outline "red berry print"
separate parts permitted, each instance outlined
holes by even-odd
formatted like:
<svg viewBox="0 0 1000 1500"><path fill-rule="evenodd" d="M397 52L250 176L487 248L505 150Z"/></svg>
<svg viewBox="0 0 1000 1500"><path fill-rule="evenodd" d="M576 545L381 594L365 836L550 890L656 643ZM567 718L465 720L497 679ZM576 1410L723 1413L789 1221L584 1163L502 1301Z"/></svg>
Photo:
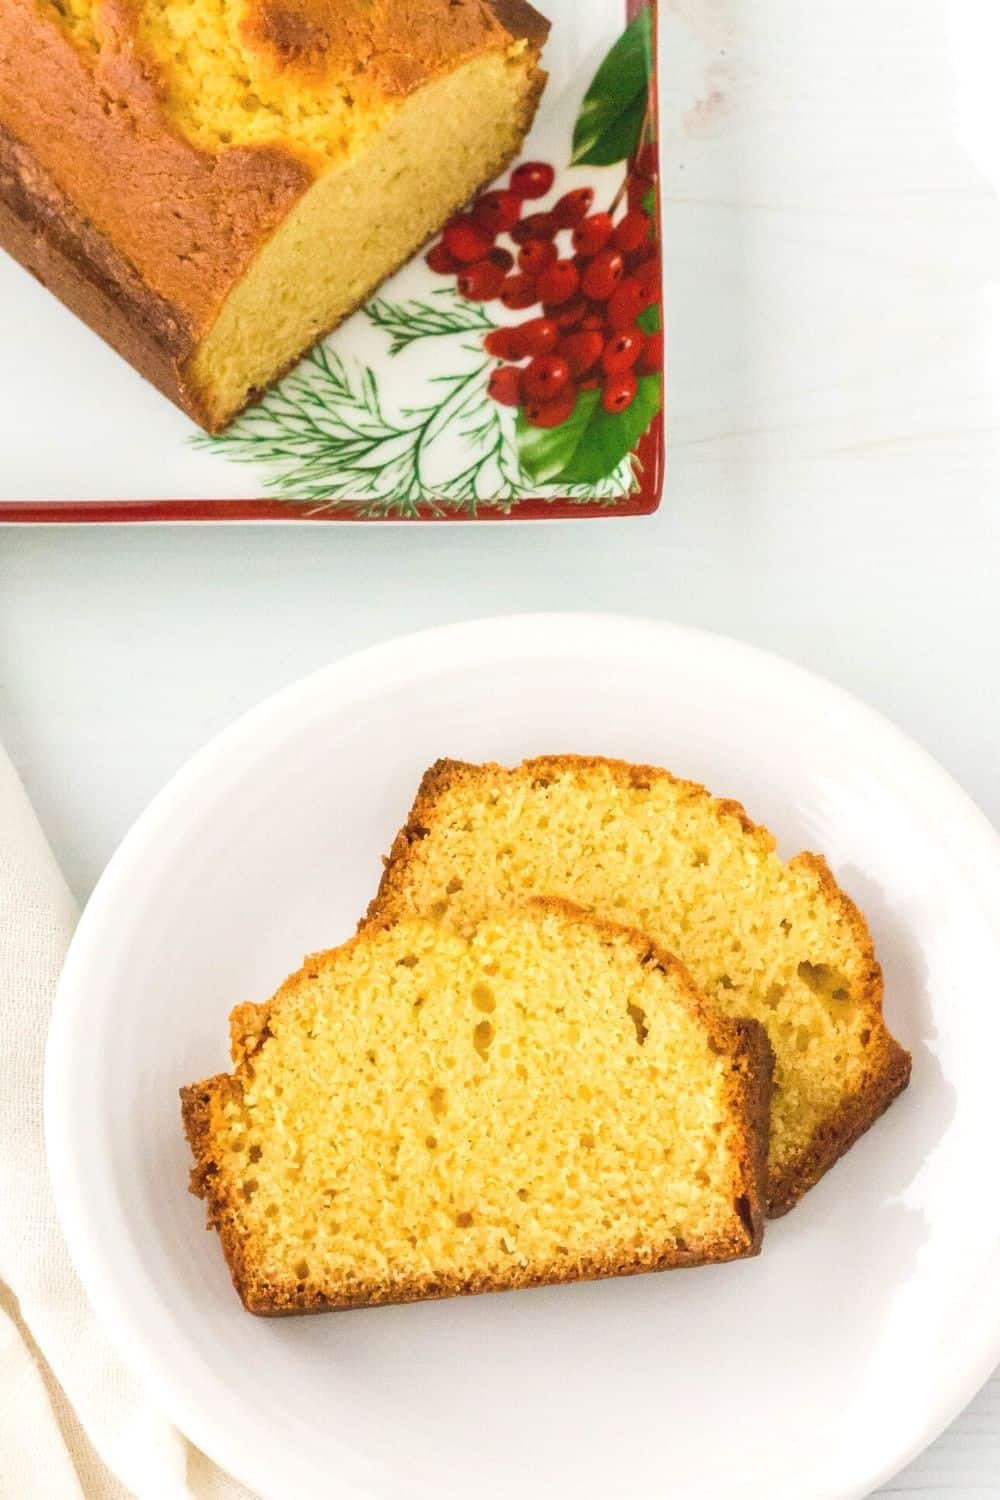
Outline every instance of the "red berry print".
<svg viewBox="0 0 1000 1500"><path fill-rule="evenodd" d="M484 259L492 248L494 236L488 232L469 215L459 215L452 219L445 227L443 238L444 245L455 259L464 263L472 263Z"/></svg>
<svg viewBox="0 0 1000 1500"><path fill-rule="evenodd" d="M506 365L500 367L491 374L488 385L488 394L492 399L500 404L516 407L521 404L522 394L522 371L516 366Z"/></svg>
<svg viewBox="0 0 1000 1500"><path fill-rule="evenodd" d="M570 371L567 361L558 355L542 355L530 362L523 375L522 386L525 395L530 402L546 403L552 400L564 390L569 383Z"/></svg>
<svg viewBox="0 0 1000 1500"><path fill-rule="evenodd" d="M527 321L511 332L515 335L514 346L519 351L516 357L545 355L554 352L560 338L560 329L553 319L546 317L538 317Z"/></svg>
<svg viewBox="0 0 1000 1500"><path fill-rule="evenodd" d="M585 296L593 301L607 301L613 293L624 272L624 261L620 252L612 248L605 248L597 253L587 265L582 275L582 289Z"/></svg>
<svg viewBox="0 0 1000 1500"><path fill-rule="evenodd" d="M580 273L575 263L570 260L558 260L538 277L538 294L544 304L554 306L560 306L575 296L580 284Z"/></svg>
<svg viewBox="0 0 1000 1500"><path fill-rule="evenodd" d="M540 212L528 215L519 221L510 232L511 237L518 245L523 245L532 240L542 240L553 239L559 228L551 214Z"/></svg>
<svg viewBox="0 0 1000 1500"><path fill-rule="evenodd" d="M595 330L583 330L569 334L560 345L559 351L568 366L571 376L576 377L583 376L593 368L603 352L604 342L599 332Z"/></svg>
<svg viewBox="0 0 1000 1500"><path fill-rule="evenodd" d="M609 376L604 385L601 403L605 411L614 414L625 410L634 399L637 389L637 379L635 373L629 369Z"/></svg>
<svg viewBox="0 0 1000 1500"><path fill-rule="evenodd" d="M509 310L523 310L533 305L538 299L536 279L526 274L514 274L506 277L500 292L501 301Z"/></svg>
<svg viewBox="0 0 1000 1500"><path fill-rule="evenodd" d="M642 263L636 270L634 279L643 297L646 306L659 301L661 292L661 263L658 255L654 254Z"/></svg>
<svg viewBox="0 0 1000 1500"><path fill-rule="evenodd" d="M505 273L500 267L487 260L483 260L465 268L457 278L457 287L462 296L472 301L488 301L498 297L505 283Z"/></svg>
<svg viewBox="0 0 1000 1500"><path fill-rule="evenodd" d="M578 255L586 257L593 256L611 240L614 226L610 214L601 212L589 216L580 222L573 231L572 242Z"/></svg>
<svg viewBox="0 0 1000 1500"><path fill-rule="evenodd" d="M614 334L605 344L601 358L602 368L610 375L631 369L638 359L643 347L643 334L637 327Z"/></svg>
<svg viewBox="0 0 1000 1500"><path fill-rule="evenodd" d="M588 186L569 192L559 199L551 212L560 228L574 228L590 213L594 200L594 190Z"/></svg>
<svg viewBox="0 0 1000 1500"><path fill-rule="evenodd" d="M580 326L587 312L589 304L582 297L575 297L568 302L559 305L551 304L545 308L546 313L553 318L560 330L567 331Z"/></svg>
<svg viewBox="0 0 1000 1500"><path fill-rule="evenodd" d="M651 222L647 214L640 210L631 210L620 222L614 231L614 244L625 256L639 250L648 243Z"/></svg>
<svg viewBox="0 0 1000 1500"><path fill-rule="evenodd" d="M525 420L531 425L541 428L551 428L562 425L572 414L576 403L576 390L568 386L558 397L548 403L529 403L524 409Z"/></svg>
<svg viewBox="0 0 1000 1500"><path fill-rule="evenodd" d="M637 366L638 371L643 374L654 374L663 369L663 332L657 331L646 335Z"/></svg>
<svg viewBox="0 0 1000 1500"><path fill-rule="evenodd" d="M487 192L479 197L474 206L472 216L477 223L493 236L510 230L518 221L522 212L522 198L513 192L499 190Z"/></svg>
<svg viewBox="0 0 1000 1500"><path fill-rule="evenodd" d="M508 187L483 192L468 212L455 215L446 225L440 241L426 252L427 265L438 274L454 276L459 293L474 302L499 298L510 311L537 310L519 324L489 329L482 342L487 354L499 363L489 377L488 394L496 402L519 410L525 423L540 428L557 428L573 414L580 391L597 391L603 410L613 415L626 410L635 398L641 376L655 375L663 366L663 335L640 328L643 311L660 300L661 269L653 218L642 202L656 175L656 151L645 148L626 179L628 206L616 224L614 214L620 191L610 210L596 208L594 189L586 185L564 193L550 209L524 213L526 201L545 198L555 184L555 170L546 162L525 162L513 170ZM572 240L572 252L560 255L560 234Z"/></svg>
<svg viewBox="0 0 1000 1500"><path fill-rule="evenodd" d="M508 327L503 327L492 330L484 339L484 347L487 353L502 360L516 360L522 357L519 335L521 330Z"/></svg>
<svg viewBox="0 0 1000 1500"><path fill-rule="evenodd" d="M620 331L630 327L635 323L647 303L637 282L632 278L627 278L620 283L613 293L607 304L607 312L608 322L613 330Z"/></svg>
<svg viewBox="0 0 1000 1500"><path fill-rule="evenodd" d="M455 275L461 268L462 263L454 257L443 243L438 243L429 250L425 257L426 262L430 269L437 274L444 275Z"/></svg>
<svg viewBox="0 0 1000 1500"><path fill-rule="evenodd" d="M521 198L535 199L545 196L553 186L555 175L553 167L549 163L539 162L528 162L520 164L511 175L510 190Z"/></svg>
<svg viewBox="0 0 1000 1500"><path fill-rule="evenodd" d="M518 265L524 272L537 276L558 260L558 250L551 240L531 240L520 249L517 260Z"/></svg>

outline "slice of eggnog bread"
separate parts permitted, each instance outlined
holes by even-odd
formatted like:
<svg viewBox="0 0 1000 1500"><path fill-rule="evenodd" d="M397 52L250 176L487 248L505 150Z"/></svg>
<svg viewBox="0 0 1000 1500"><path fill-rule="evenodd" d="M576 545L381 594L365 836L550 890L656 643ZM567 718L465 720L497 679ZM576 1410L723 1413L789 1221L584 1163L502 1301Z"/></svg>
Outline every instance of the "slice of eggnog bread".
<svg viewBox="0 0 1000 1500"><path fill-rule="evenodd" d="M761 1239L771 1057L762 1027L724 1017L704 1004L683 967L644 936L558 902L537 901L470 924L461 935L423 917L367 926L344 947L310 957L265 1005L239 1005L231 1017L234 1070L183 1090L183 1118L195 1160L191 1189L205 1198L237 1289L247 1309L260 1315L318 1311L617 1275L735 1258L757 1253Z"/></svg>

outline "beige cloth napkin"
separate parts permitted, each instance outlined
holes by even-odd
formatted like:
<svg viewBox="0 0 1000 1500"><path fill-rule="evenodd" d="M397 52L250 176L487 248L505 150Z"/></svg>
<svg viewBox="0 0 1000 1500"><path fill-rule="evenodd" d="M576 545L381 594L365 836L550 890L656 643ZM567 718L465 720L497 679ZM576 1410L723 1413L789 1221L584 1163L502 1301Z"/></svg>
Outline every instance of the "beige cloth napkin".
<svg viewBox="0 0 1000 1500"><path fill-rule="evenodd" d="M152 1407L107 1343L90 1310L60 1234L48 1183L43 1144L42 1091L45 1038L56 983L78 914L18 778L0 746L0 1500L218 1500L252 1500L248 1492L208 1462Z"/></svg>

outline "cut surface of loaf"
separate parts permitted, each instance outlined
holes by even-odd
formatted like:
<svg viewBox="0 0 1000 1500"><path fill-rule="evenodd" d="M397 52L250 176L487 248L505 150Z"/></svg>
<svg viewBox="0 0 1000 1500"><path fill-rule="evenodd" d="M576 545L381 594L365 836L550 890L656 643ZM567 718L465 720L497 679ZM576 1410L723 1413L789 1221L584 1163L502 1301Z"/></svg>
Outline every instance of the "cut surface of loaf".
<svg viewBox="0 0 1000 1500"><path fill-rule="evenodd" d="M726 1019L703 1003L682 966L640 934L596 920L564 903L540 901L482 920L463 937L423 918L367 927L343 947L310 957L267 1004L238 1006L231 1016L233 1071L182 1090L183 1119L195 1160L191 1189L206 1199L236 1287L247 1309L261 1315L316 1311L528 1286L726 1260L757 1252L761 1237L771 1054L762 1028Z"/></svg>
<svg viewBox="0 0 1000 1500"><path fill-rule="evenodd" d="M539 63L548 23L523 0L90 0L0 0L0 246L6 248L205 428L216 431L352 310L518 152L546 79Z"/></svg>
<svg viewBox="0 0 1000 1500"><path fill-rule="evenodd" d="M465 933L487 912L536 892L569 898L610 919L641 928L685 963L702 993L728 1015L756 1019L766 1027L776 1058L769 1159L769 1213L786 1212L877 1117L909 1081L910 1057L890 1034L882 1018L882 978L864 918L817 855L804 853L782 862L766 829L752 824L741 806L660 769L598 758L555 756L528 761L515 769L441 761L428 772L392 852L369 917L384 921L423 912Z"/></svg>

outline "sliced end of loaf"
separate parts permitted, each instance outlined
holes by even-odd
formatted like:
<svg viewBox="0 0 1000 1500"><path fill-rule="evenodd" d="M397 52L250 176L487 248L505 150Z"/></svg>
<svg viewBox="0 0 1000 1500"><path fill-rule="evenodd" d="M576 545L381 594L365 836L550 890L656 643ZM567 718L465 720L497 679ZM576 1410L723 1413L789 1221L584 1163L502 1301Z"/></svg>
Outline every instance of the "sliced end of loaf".
<svg viewBox="0 0 1000 1500"><path fill-rule="evenodd" d="M405 264L451 214L468 202L482 185L498 176L516 155L531 125L546 79L536 48L510 54L488 52L427 83L404 100L377 134L358 144L349 159L321 173L296 203L227 298L185 371L189 384L198 394L202 424L217 432L296 361L298 357L366 301L383 281Z"/></svg>

